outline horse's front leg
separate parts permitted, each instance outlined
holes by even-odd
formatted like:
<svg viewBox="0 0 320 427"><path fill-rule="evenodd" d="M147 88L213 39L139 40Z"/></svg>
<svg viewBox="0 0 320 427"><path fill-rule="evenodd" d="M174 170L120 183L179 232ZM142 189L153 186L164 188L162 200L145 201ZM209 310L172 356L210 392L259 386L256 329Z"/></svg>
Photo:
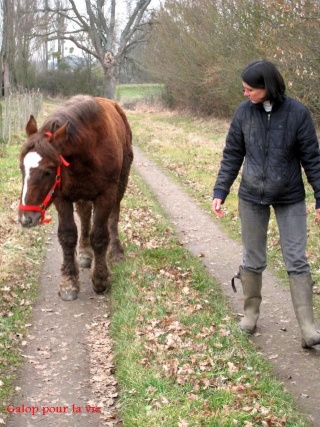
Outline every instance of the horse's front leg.
<svg viewBox="0 0 320 427"><path fill-rule="evenodd" d="M91 221L92 209L92 202L84 201L80 201L76 202L76 206L78 215L80 219L80 223L81 231L79 242L79 262L81 267L86 268L90 268L92 263L93 253L90 242Z"/></svg>
<svg viewBox="0 0 320 427"><path fill-rule="evenodd" d="M58 213L59 224L58 227L58 237L63 253L63 262L61 270L62 274L62 278L60 284L59 295L63 301L71 301L77 299L80 288L79 279L79 271L76 259L77 229L73 214L73 204L70 202L62 201L58 201L55 203Z"/></svg>
<svg viewBox="0 0 320 427"><path fill-rule="evenodd" d="M110 273L106 261L106 254L109 242L108 219L113 207L113 199L111 193L109 197L100 197L94 202L93 221L90 237L91 244L94 254L94 259L91 277L94 291L100 293L108 289L110 284Z"/></svg>

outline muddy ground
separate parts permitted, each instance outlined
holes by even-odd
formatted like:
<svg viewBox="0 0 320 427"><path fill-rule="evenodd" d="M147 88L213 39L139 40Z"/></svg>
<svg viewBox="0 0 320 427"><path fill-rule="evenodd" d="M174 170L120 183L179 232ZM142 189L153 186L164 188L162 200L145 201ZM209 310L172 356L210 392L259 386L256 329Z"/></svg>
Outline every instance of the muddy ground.
<svg viewBox="0 0 320 427"><path fill-rule="evenodd" d="M117 384L113 376L112 343L108 333L109 317L109 302L107 297L96 295L91 288L88 271L81 269L82 289L78 300L70 303L62 302L56 294L60 275L61 253L54 229L42 271L38 302L34 308L34 315L27 343L23 351L24 364L19 374L12 409L31 409L26 413L12 413L7 422L7 427L48 426L88 427L93 426L121 426L116 410ZM289 291L275 276L266 270L263 283L263 300L257 332L253 338L258 348L273 364L275 373L283 382L288 391L293 395L301 411L308 415L314 426L320 426L320 371L319 367L320 349L305 350L300 347L300 334L294 314ZM151 188L169 215L179 234L182 243L194 254L201 257L205 266L221 285L235 313L242 313L242 293L238 282L238 293L234 294L230 285L230 278L237 273L241 260L241 248L239 244L227 237L219 227L219 222L201 210L194 201L166 176L135 147L135 168Z"/></svg>

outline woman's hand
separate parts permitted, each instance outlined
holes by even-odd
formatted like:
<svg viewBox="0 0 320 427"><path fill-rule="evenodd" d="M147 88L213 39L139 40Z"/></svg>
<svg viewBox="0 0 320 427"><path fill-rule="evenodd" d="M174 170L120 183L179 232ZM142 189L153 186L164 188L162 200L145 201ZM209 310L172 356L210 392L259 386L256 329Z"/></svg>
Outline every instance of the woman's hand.
<svg viewBox="0 0 320 427"><path fill-rule="evenodd" d="M223 203L222 199L216 198L214 200L213 198L212 207L213 213L219 217L219 218L223 217L223 211L221 210L221 206ZM320 218L320 213L319 211L318 214L318 218ZM320 209L318 210L320 211Z"/></svg>

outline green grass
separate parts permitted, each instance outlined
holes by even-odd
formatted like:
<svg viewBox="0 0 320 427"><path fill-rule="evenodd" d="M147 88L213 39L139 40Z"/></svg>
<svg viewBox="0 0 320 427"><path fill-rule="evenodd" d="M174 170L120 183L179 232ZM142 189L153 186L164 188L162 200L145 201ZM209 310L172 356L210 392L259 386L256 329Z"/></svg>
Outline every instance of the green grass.
<svg viewBox="0 0 320 427"><path fill-rule="evenodd" d="M143 99L149 100L153 100L161 96L162 91L163 87L159 84L124 84L122 85L117 85L116 90L116 94L115 98L117 102L126 101L135 101Z"/></svg>
<svg viewBox="0 0 320 427"><path fill-rule="evenodd" d="M232 314L218 285L203 267L201 262L178 243L178 239L169 221L151 193L137 175L133 173L122 212L122 231L126 249L126 261L113 269L112 312L112 336L114 341L116 373L120 388L120 411L124 426L133 427L211 426L259 425L272 421L275 426L307 427L308 422L296 409L292 399L273 375L271 365L257 354L256 350L238 328L238 321Z"/></svg>

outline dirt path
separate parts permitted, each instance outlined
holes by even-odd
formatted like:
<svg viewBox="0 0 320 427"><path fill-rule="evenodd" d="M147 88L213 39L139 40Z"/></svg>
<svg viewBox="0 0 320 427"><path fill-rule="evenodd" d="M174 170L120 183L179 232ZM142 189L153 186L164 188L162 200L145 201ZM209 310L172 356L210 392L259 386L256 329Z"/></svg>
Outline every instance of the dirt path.
<svg viewBox="0 0 320 427"><path fill-rule="evenodd" d="M253 339L263 353L273 364L275 373L283 382L288 391L293 395L301 411L308 415L315 426L320 427L320 349L303 350L300 345L300 334L294 314L289 291L270 272L266 271L263 277L263 300L260 318L256 335ZM241 262L242 256L241 246L223 233L212 217L201 210L194 201L181 191L180 187L167 178L156 166L143 155L139 149L135 148L135 167L143 179L147 182L170 217L181 237L181 241L191 252L197 256L204 253L203 263L221 285L224 292L227 296L235 313L242 313L242 293L240 283L237 283L238 291L235 295L232 290L230 284L231 277L238 272L238 267Z"/></svg>
<svg viewBox="0 0 320 427"><path fill-rule="evenodd" d="M121 424L114 411L117 393L115 380L112 374L112 351L110 338L108 334L108 299L104 296L98 296L92 291L88 271L81 269L81 281L82 289L78 300L68 303L61 301L56 294L60 277L61 253L54 229L42 273L38 301L36 305L28 339L23 354L25 361L17 382L17 392L12 401L14 411L7 421L7 427L50 426L86 427L93 426L116 426ZM303 350L300 346L300 337L293 311L289 293L270 272L265 272L264 281L262 312L257 335L253 339L274 366L275 372L295 398L300 409L309 415L315 426L320 426L320 371L319 366L320 350ZM136 148L135 153L135 167L157 196L160 202L169 214L185 245L194 255L204 254L203 261L210 273L219 281L235 312L242 312L241 291L234 295L230 286L230 277L237 272L241 257L241 246L225 236L211 216L205 213ZM87 413L86 406L91 407ZM97 412L102 405L101 413Z"/></svg>
<svg viewBox="0 0 320 427"><path fill-rule="evenodd" d="M88 270L80 269L81 289L78 300L71 302L63 302L57 295L62 256L60 246L57 240L56 230L53 230L41 276L38 300L34 308L32 324L22 355L25 361L17 381L16 395L7 411L13 411L7 421L7 427L52 426L83 427L117 426L117 419L112 420L112 411L116 394L116 383L112 373L112 345L108 334L109 316L108 300L106 296L98 296L92 289Z"/></svg>

